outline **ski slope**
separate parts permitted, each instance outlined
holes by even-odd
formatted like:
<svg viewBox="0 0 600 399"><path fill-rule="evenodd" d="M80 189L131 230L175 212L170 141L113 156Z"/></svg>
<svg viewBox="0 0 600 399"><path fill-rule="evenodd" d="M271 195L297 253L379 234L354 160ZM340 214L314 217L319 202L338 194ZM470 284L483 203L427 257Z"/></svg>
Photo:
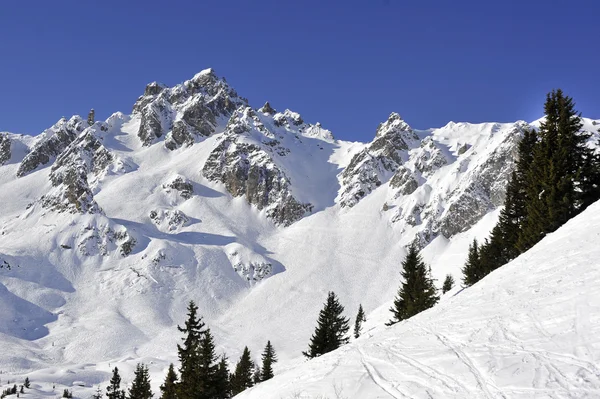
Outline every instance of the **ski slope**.
<svg viewBox="0 0 600 399"><path fill-rule="evenodd" d="M494 272L474 286L461 291L457 288L447 294L437 306L390 328L382 326L389 318L388 303L369 315L364 334L360 338L333 352L303 364L236 396L241 399L298 398L594 398L600 397L600 263L600 203L596 203L522 256Z"/></svg>

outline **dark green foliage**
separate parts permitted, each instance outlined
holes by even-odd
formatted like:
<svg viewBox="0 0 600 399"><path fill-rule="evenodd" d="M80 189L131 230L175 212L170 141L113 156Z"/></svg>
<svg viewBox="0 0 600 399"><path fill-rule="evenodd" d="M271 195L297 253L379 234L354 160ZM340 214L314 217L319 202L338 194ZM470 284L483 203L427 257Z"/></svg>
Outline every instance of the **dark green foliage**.
<svg viewBox="0 0 600 399"><path fill-rule="evenodd" d="M24 381L24 387L29 389L30 387L30 381L28 377L26 377Z"/></svg>
<svg viewBox="0 0 600 399"><path fill-rule="evenodd" d="M443 284L442 291L443 295L444 294L452 289L455 283L455 282L451 274L447 274Z"/></svg>
<svg viewBox="0 0 600 399"><path fill-rule="evenodd" d="M523 252L530 248L543 238L546 234L551 233L600 197L599 186L600 173L598 158L586 144L591 135L580 132L582 124L579 114L575 111L573 99L567 96L559 89L548 94L544 108L546 117L539 130L539 139L534 149L532 162L527 174L527 216L517 243L518 249Z"/></svg>
<svg viewBox="0 0 600 399"><path fill-rule="evenodd" d="M106 396L110 399L125 399L125 390L121 390L120 386L121 382L121 378L117 367L115 367L113 371L113 375L110 381L110 385L107 387L107 391Z"/></svg>
<svg viewBox="0 0 600 399"><path fill-rule="evenodd" d="M254 365L251 359L251 355L249 349L245 347L242 355L236 366L235 371L231 378L231 385L232 393L234 396L248 388L254 385L253 379L254 371Z"/></svg>
<svg viewBox="0 0 600 399"><path fill-rule="evenodd" d="M357 338L360 336L361 331L362 327L362 323L366 321L366 317L364 311L362 307L362 304L359 304L359 307L358 312L355 319L354 332L354 337Z"/></svg>
<svg viewBox="0 0 600 399"><path fill-rule="evenodd" d="M476 239L474 239L472 244L469 246L468 257L466 264L462 270L463 274L463 282L466 286L470 286L474 284L484 277L486 273L484 271L480 260L479 247L478 243Z"/></svg>
<svg viewBox="0 0 600 399"><path fill-rule="evenodd" d="M347 343L349 339L346 335L349 329L349 319L343 317L344 308L339 302L334 292L329 292L324 308L320 311L315 331L312 336L308 351L302 353L309 358L313 358L332 351Z"/></svg>
<svg viewBox="0 0 600 399"><path fill-rule="evenodd" d="M226 357L227 356L223 355L218 365L217 371L215 377L215 399L226 399L231 398L231 388L229 371Z"/></svg>
<svg viewBox="0 0 600 399"><path fill-rule="evenodd" d="M402 263L402 270L401 275L403 279L393 306L390 310L393 314L393 318L386 325L391 325L403 320L405 320L435 305L439 299L432 279L429 270L418 253L418 249L415 245L411 245L405 259Z"/></svg>
<svg viewBox="0 0 600 399"><path fill-rule="evenodd" d="M128 399L149 399L153 397L148 368L144 364L138 363L135 370L134 379L128 393Z"/></svg>
<svg viewBox="0 0 600 399"><path fill-rule="evenodd" d="M188 318L185 323L184 327L178 327L179 331L185 333L183 345L178 345L178 353L181 364L180 371L180 381L177 385L177 399L212 399L216 394L216 383L218 366L216 363L215 347L212 335L208 328L204 329L205 325L197 314L198 308L192 300L188 306Z"/></svg>
<svg viewBox="0 0 600 399"><path fill-rule="evenodd" d="M270 341L268 341L262 355L262 365L260 377L260 381L265 381L271 379L274 375L272 365L277 362L277 357L274 349Z"/></svg>
<svg viewBox="0 0 600 399"><path fill-rule="evenodd" d="M176 390L177 392L177 382L178 378L176 372L175 374L174 366L171 362L164 382L160 387L161 393L161 399L177 399Z"/></svg>
<svg viewBox="0 0 600 399"><path fill-rule="evenodd" d="M67 389L64 389L62 397L65 398L72 398L73 396L72 397L72 392Z"/></svg>

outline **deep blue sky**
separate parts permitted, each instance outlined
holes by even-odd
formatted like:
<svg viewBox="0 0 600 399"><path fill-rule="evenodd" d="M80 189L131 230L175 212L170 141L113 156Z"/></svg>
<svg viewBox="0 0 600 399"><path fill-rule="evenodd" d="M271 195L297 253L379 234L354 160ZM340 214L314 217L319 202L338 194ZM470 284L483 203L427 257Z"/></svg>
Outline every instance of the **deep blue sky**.
<svg viewBox="0 0 600 399"><path fill-rule="evenodd" d="M559 87L574 98L583 115L600 119L600 0L541 0L497 1L352 0L174 1L38 1L5 1L0 6L0 130L37 134L61 117L96 109L97 118L105 118L117 109L128 113L148 82L156 80L172 85L188 79L203 68L212 67L256 107L268 99L276 109L290 108L302 114L306 121L319 121L341 139L368 141L373 137L377 124L396 110L415 128L439 127L450 121L497 121L532 120L541 116L546 91Z"/></svg>

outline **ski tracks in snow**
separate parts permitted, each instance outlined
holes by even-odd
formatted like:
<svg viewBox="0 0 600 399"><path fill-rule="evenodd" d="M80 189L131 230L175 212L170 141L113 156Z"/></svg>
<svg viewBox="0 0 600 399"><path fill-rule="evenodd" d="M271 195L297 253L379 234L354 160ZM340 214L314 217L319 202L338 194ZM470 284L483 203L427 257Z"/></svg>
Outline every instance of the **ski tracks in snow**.
<svg viewBox="0 0 600 399"><path fill-rule="evenodd" d="M361 361L365 369L373 382L392 397L396 399L405 398L410 398L410 397L397 389L391 382L384 378L377 368L372 364L375 359L370 357L365 354L361 347L357 347L358 351L361 357Z"/></svg>

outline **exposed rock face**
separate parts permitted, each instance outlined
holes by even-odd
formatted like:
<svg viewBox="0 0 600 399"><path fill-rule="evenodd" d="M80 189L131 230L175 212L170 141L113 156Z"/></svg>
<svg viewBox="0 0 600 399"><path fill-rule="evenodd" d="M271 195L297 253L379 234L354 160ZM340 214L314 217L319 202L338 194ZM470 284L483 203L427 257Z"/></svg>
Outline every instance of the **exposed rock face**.
<svg viewBox="0 0 600 399"><path fill-rule="evenodd" d="M312 205L298 201L292 193L290 179L274 159L275 154L283 158L291 151L275 138L283 138L282 133L276 132L276 128L287 129L291 123L298 130L305 126L298 114L290 112L277 114L271 119L262 120L250 107L242 107L234 113L227 126L223 139L210 155L203 168L203 175L210 180L222 182L232 196L244 196L250 204L254 205L260 210L265 210L266 215L276 223L286 226L298 220L312 210ZM275 131L270 131L264 123L272 124Z"/></svg>
<svg viewBox="0 0 600 399"><path fill-rule="evenodd" d="M3 165L10 160L11 156L11 141L8 135L9 134L0 134L0 166Z"/></svg>
<svg viewBox="0 0 600 399"><path fill-rule="evenodd" d="M219 79L211 69L198 73L194 78L172 88L153 82L146 87L144 95L139 98L133 108L133 113L140 116L141 120L138 135L144 146L152 144L159 138L165 136L165 146L171 150L192 144L200 137L209 136L215 132L220 120L226 121L236 108L247 104L247 100L239 96L223 79Z"/></svg>
<svg viewBox="0 0 600 399"><path fill-rule="evenodd" d="M115 230L106 224L101 226L91 225L86 225L81 231L76 240L76 248L83 256L92 256L96 255L107 256L113 251L117 251L124 257L129 255L133 250L137 242L128 232L123 226Z"/></svg>
<svg viewBox="0 0 600 399"><path fill-rule="evenodd" d="M394 205L395 211L392 217L392 222L401 225L403 231L412 231L415 237L415 243L422 247L441 234L447 238L469 229L491 210L503 205L507 183L515 166L518 143L527 124L522 121L505 127L495 126L487 127L493 140L486 141L486 145L470 152L471 146L466 144L458 145L455 149L456 156L441 142L447 133L430 136L424 139L419 147L412 150L408 160L398 168L389 185L394 194L388 202ZM451 186L439 186L442 180ZM448 175L454 176L454 180L448 179ZM456 132L460 132L461 127L457 126Z"/></svg>
<svg viewBox="0 0 600 399"><path fill-rule="evenodd" d="M408 159L408 150L418 145L419 139L407 123L401 119L400 114L392 113L388 119L378 127L374 141L363 150L354 156L347 167L341 175L342 191L338 197L338 201L342 207L351 207L357 204L361 199L390 178L395 171Z"/></svg>
<svg viewBox="0 0 600 399"><path fill-rule="evenodd" d="M191 198L194 192L192 183L182 176L176 176L169 181L169 182L162 185L163 189L168 193L169 193L173 190L177 191L181 197L185 200Z"/></svg>
<svg viewBox="0 0 600 399"><path fill-rule="evenodd" d="M79 134L83 131L87 124L80 116L74 116L68 121L64 118L48 129L43 132L33 146L30 152L25 156L20 165L17 172L17 176L21 177L33 171L40 166L46 165L68 147L68 145L76 139Z"/></svg>
<svg viewBox="0 0 600 399"><path fill-rule="evenodd" d="M102 211L94 199L92 189L101 179L111 166L116 171L123 171L125 167L101 142L100 133L109 129L105 122L97 122L91 126L65 149L56 160L51 169L50 178L53 188L48 194L42 197L41 202L43 207L59 212L82 213L101 213Z"/></svg>
<svg viewBox="0 0 600 399"><path fill-rule="evenodd" d="M152 221L158 226L163 228L170 232L176 231L183 227L189 223L189 218L181 211L176 209L174 210L167 210L160 209L151 211L149 216Z"/></svg>

